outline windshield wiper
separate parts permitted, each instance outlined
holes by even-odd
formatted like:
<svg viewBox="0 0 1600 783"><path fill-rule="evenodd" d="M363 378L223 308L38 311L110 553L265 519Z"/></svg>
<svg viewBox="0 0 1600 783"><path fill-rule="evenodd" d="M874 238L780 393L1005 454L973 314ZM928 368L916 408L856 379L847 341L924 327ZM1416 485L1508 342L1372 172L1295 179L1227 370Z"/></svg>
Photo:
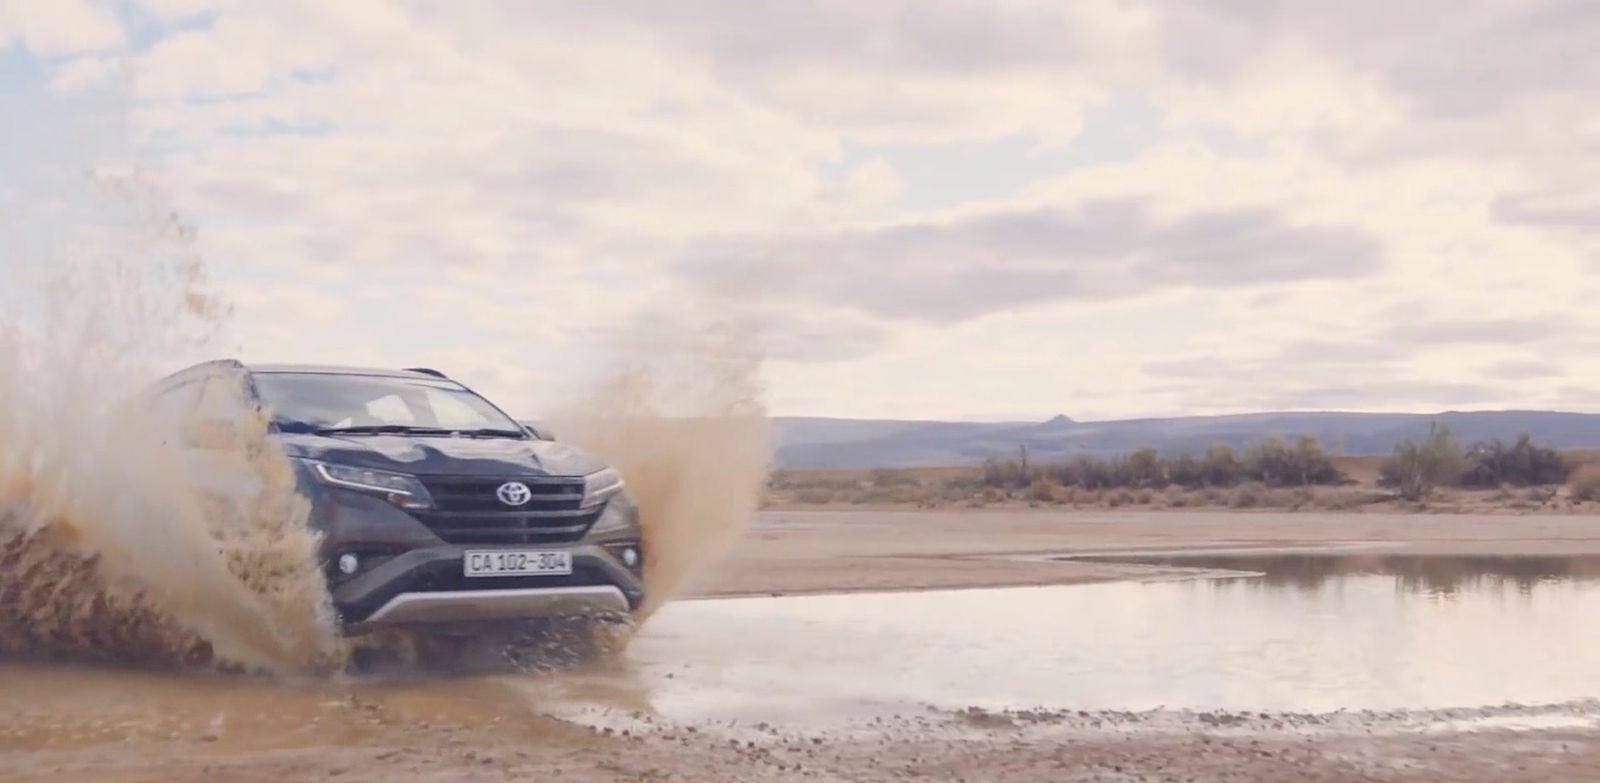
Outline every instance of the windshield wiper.
<svg viewBox="0 0 1600 783"><path fill-rule="evenodd" d="M365 425L359 426L324 428L316 430L317 435L364 434L396 434L448 436L452 434L452 430L434 427L423 427L408 425Z"/></svg>
<svg viewBox="0 0 1600 783"><path fill-rule="evenodd" d="M520 430L497 428L479 428L475 429L454 430L453 433L471 437L493 437L525 439L528 435Z"/></svg>

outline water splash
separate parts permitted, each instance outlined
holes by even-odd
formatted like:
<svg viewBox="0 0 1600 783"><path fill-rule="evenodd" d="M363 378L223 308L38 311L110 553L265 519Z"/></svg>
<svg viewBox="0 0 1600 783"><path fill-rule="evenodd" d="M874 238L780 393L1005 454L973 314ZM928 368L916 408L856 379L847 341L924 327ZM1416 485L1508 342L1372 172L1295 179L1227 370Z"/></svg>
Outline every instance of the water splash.
<svg viewBox="0 0 1600 783"><path fill-rule="evenodd" d="M0 322L0 653L169 664L209 663L273 671L327 668L342 656L325 585L315 559L316 539L304 523L306 508L294 491L287 461L266 438L266 423L241 404L212 413L231 422L231 438L206 452L205 467L233 467L241 479L219 495L175 446L196 417L193 410L164 410L138 398L137 389L178 357L209 349L221 336L229 311L207 288L204 265L191 247L192 232L162 207L158 191L136 175L96 175L8 213L3 229L13 241L4 260Z"/></svg>
<svg viewBox="0 0 1600 783"><path fill-rule="evenodd" d="M670 315L642 315L617 344L609 371L587 389L581 401L550 417L558 437L600 455L620 471L640 511L646 553L645 577L648 601L640 615L647 616L682 589L702 569L715 561L745 528L758 505L771 461L771 435L760 374L764 361L754 321L736 316L686 317L680 311ZM714 304L701 312L726 313Z"/></svg>

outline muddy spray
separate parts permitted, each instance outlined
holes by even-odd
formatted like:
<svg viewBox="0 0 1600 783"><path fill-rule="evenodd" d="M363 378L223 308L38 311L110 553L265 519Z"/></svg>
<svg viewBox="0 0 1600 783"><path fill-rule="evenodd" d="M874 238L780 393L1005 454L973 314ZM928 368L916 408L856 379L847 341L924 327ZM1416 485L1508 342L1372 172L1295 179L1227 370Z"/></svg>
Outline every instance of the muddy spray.
<svg viewBox="0 0 1600 783"><path fill-rule="evenodd" d="M197 479L196 465L181 458L175 442L195 430L194 408L165 410L137 397L138 388L183 356L213 345L228 312L206 288L205 267L192 251L190 231L163 209L158 191L133 175L98 174L7 215L0 335L0 653L36 656L64 656L169 665L211 665L281 672L335 667L343 655L302 503L294 492L287 460L267 441L265 422L239 405L214 407L211 417L228 436L208 444L207 464L233 466L243 479L220 494Z"/></svg>
<svg viewBox="0 0 1600 783"><path fill-rule="evenodd" d="M686 587L696 575L716 562L747 525L758 506L771 463L772 443L761 378L763 356L757 319L741 314L726 293L665 313L648 311L623 328L607 352L597 376L584 388L582 396L550 417L557 437L598 454L622 473L629 492L639 507L646 553L645 574L648 602L639 614L643 620Z"/></svg>

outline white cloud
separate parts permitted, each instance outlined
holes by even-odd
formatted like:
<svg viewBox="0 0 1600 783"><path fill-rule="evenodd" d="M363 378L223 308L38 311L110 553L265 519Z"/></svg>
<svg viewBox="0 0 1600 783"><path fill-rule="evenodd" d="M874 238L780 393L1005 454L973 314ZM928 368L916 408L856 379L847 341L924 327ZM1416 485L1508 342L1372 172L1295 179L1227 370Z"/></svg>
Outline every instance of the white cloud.
<svg viewBox="0 0 1600 783"><path fill-rule="evenodd" d="M638 309L732 287L774 360L772 394L792 412L928 415L1086 407L1101 414L1236 409L1259 405L1487 405L1574 399L1571 389L1600 386L1600 367L1575 348L1600 286L1600 121L1594 113L1600 12L1587 0L1380 3L974 0L618 3L142 0L152 17L181 23L126 59L136 131L217 269L241 291L239 337L249 353L285 359L353 351L381 363L443 363L475 369L506 390L551 382L533 367L576 361ZM108 5L0 2L0 42L23 35L30 51L95 53L53 64L54 87L69 92L123 73L123 36ZM1014 192L985 192L956 157L997 141L1029 149ZM937 210L919 208L918 177L899 167L907 150L950 163ZM1137 134L1094 113L1122 101L1148 114ZM340 334L336 344L299 327Z"/></svg>
<svg viewBox="0 0 1600 783"><path fill-rule="evenodd" d="M113 10L106 5L85 0L0 0L0 49L17 40L30 51L42 55L61 55L93 50L113 49L124 45L123 32Z"/></svg>
<svg viewBox="0 0 1600 783"><path fill-rule="evenodd" d="M101 85L113 76L115 68L112 62L104 57L79 57L68 61L58 68L50 83L52 89L64 92L73 92Z"/></svg>

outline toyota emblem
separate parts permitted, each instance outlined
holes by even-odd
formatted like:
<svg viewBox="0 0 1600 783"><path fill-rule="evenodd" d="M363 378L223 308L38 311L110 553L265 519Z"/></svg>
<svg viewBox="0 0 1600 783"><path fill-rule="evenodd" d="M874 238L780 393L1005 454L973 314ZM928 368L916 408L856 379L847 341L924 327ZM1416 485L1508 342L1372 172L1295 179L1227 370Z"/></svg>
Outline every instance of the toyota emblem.
<svg viewBox="0 0 1600 783"><path fill-rule="evenodd" d="M514 481L505 483L499 487L496 494L499 500L509 506L524 506L532 499L532 492L526 484Z"/></svg>

